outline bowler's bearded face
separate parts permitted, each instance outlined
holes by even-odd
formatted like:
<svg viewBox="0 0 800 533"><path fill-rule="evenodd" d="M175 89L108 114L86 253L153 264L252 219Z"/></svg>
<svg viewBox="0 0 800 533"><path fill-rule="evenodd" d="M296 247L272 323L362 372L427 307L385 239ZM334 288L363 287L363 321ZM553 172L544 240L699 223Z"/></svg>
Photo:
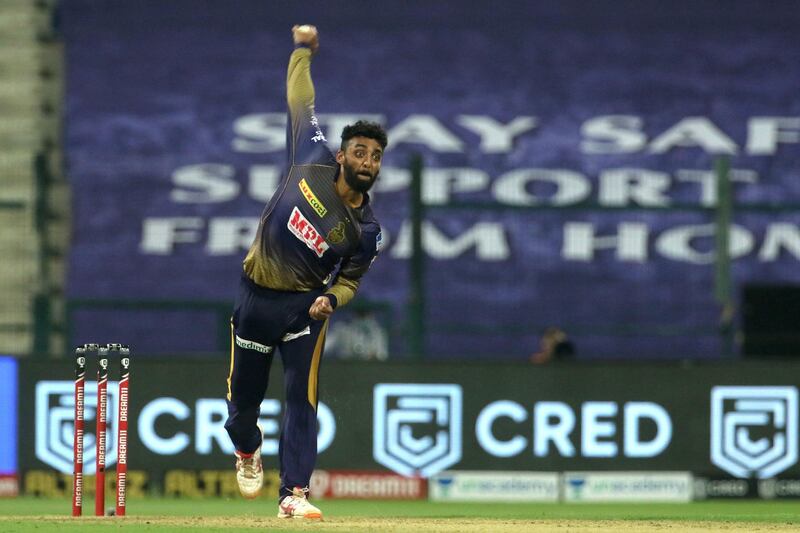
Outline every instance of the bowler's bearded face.
<svg viewBox="0 0 800 533"><path fill-rule="evenodd" d="M369 191L379 175L383 152L380 145L376 140L364 137L354 137L348 141L342 153L341 161L345 182L354 190L361 193Z"/></svg>

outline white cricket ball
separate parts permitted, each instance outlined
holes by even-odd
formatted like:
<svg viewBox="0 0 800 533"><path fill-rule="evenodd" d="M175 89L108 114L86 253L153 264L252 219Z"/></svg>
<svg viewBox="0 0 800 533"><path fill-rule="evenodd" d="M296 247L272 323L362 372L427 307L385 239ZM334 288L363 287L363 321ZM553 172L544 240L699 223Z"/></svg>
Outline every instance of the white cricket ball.
<svg viewBox="0 0 800 533"><path fill-rule="evenodd" d="M298 27L298 31L305 32L311 32L312 30L312 26L308 25L302 25Z"/></svg>

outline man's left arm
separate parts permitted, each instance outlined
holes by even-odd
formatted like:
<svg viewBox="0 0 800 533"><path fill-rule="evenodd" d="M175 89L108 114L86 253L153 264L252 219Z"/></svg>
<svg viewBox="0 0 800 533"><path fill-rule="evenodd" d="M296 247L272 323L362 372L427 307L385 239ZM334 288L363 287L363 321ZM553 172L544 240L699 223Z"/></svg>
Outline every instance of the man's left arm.
<svg viewBox="0 0 800 533"><path fill-rule="evenodd" d="M317 298L309 310L310 316L316 320L321 320L329 317L336 308L343 306L353 299L359 287L361 278L369 269L376 258L381 246L381 233L379 227L377 231L373 231L364 239L365 245L357 254L344 261L332 285L325 294Z"/></svg>

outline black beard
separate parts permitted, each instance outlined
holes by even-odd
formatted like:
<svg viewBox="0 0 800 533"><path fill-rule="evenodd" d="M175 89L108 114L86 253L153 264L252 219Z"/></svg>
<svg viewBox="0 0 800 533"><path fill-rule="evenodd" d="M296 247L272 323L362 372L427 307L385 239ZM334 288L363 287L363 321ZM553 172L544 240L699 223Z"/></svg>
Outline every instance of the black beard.
<svg viewBox="0 0 800 533"><path fill-rule="evenodd" d="M377 175L371 177L370 181L365 181L359 178L356 171L345 164L343 166L345 183L346 182L350 188L360 193L365 193L370 190L377 178Z"/></svg>

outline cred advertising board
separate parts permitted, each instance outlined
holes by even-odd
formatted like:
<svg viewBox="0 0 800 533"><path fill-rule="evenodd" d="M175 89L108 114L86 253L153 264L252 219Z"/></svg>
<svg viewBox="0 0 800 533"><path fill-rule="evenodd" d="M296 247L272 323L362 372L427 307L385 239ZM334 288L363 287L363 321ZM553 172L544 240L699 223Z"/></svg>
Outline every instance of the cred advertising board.
<svg viewBox="0 0 800 533"><path fill-rule="evenodd" d="M800 477L798 462L798 364L771 365L758 363L679 365L588 364L540 368L523 365L374 363L330 362L322 367L319 413L319 469L335 471L368 470L426 479L449 470L553 472L638 471L684 471L714 478L766 479ZM129 413L129 469L145 472L148 482L162 484L166 472L176 469L190 471L231 469L233 448L224 429L227 356L215 361L139 361L131 377ZM71 365L22 361L20 366L19 471L71 473L72 429ZM266 469L277 465L277 439L282 412L280 372L276 370L261 412ZM91 382L86 389L86 466L93 464L94 391ZM113 438L106 455L111 469L118 453ZM109 426L115 428L117 412L109 410Z"/></svg>

